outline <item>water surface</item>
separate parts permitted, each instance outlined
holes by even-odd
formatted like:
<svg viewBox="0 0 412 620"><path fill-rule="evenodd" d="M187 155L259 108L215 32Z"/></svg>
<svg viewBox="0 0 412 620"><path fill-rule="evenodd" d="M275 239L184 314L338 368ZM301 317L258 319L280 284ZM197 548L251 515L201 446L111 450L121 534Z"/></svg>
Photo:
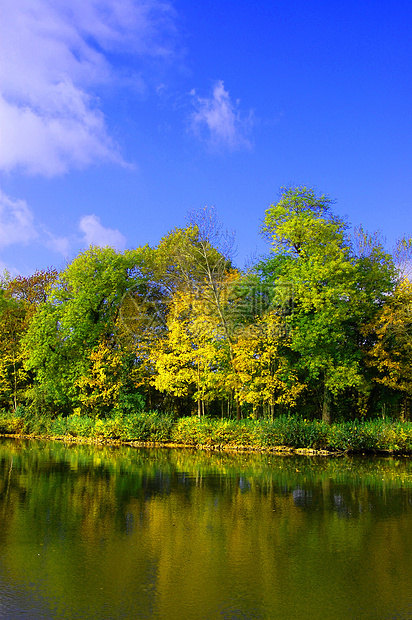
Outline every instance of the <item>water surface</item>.
<svg viewBox="0 0 412 620"><path fill-rule="evenodd" d="M166 619L278 619L412 618L412 460L407 458L323 458L241 454L220 454L182 450L119 448L67 445L56 442L21 441L4 438L0 440L0 618L104 620L149 618Z"/></svg>

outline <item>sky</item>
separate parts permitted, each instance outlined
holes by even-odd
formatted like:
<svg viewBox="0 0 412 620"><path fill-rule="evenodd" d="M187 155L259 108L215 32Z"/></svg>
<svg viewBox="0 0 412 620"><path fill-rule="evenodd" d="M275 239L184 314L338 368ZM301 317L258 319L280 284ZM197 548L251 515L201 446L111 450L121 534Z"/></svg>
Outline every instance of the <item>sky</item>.
<svg viewBox="0 0 412 620"><path fill-rule="evenodd" d="M257 0L202 0L2 0L0 11L0 271L26 275L48 267L61 269L88 245L110 245L120 250L148 244L154 247L172 228L186 226L188 213L212 205L224 227L236 233L236 264L241 267L270 250L259 231L267 208L278 200L281 186L305 185L334 198L333 212L370 231L380 230L389 250L400 236L412 234L412 87L412 5L409 1Z"/></svg>

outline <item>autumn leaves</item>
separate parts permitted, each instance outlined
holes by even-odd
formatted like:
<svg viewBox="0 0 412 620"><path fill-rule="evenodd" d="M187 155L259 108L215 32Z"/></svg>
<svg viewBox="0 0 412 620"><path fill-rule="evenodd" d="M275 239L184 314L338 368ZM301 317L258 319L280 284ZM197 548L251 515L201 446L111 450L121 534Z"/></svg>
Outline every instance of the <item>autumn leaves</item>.
<svg viewBox="0 0 412 620"><path fill-rule="evenodd" d="M233 236L221 227L212 208L191 214L187 227L169 232L155 248L146 246L120 253L111 248L91 247L77 256L62 272L39 272L28 278L3 278L0 290L0 407L13 410L20 406L52 416L74 414L101 417L125 413L130 406L173 411L179 414L268 417L293 410L328 421L334 416L351 418L390 408L394 414L406 415L412 375L410 365L412 288L405 274L408 244L404 239L403 268L396 267L395 257L385 251L378 237L360 229L350 238L346 223L331 212L331 199L305 187L283 188L278 202L267 209L261 230L270 243L270 254L244 272L233 265Z"/></svg>

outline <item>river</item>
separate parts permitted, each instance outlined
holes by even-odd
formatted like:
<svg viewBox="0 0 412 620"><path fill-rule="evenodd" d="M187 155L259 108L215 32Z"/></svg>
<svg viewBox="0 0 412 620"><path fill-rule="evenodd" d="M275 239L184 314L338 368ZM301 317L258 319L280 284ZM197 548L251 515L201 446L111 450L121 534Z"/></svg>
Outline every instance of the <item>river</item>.
<svg viewBox="0 0 412 620"><path fill-rule="evenodd" d="M412 458L276 456L269 454L199 452L186 450L95 446L0 438L0 619L68 619L95 620L155 618L164 620L229 619L309 619L412 618Z"/></svg>

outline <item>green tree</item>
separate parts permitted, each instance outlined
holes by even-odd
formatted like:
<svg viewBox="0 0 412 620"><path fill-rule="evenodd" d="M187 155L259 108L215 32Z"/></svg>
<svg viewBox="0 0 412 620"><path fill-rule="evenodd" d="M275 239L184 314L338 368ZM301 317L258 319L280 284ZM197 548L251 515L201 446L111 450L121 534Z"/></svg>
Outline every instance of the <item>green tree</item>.
<svg viewBox="0 0 412 620"><path fill-rule="evenodd" d="M23 343L23 338L40 303L45 300L47 289L57 276L57 272L51 269L38 271L30 276L18 276L12 279L8 273L3 277L0 287L0 400L4 407L11 407L16 411L18 404L24 404L26 400L26 392L32 381L32 376L24 367L24 362L27 356Z"/></svg>
<svg viewBox="0 0 412 620"><path fill-rule="evenodd" d="M0 288L0 406L16 410L18 405L22 403L24 396L24 392L27 387L28 377L23 367L24 357L24 351L21 345L21 339L26 327L26 308L24 303L10 297L4 289Z"/></svg>
<svg viewBox="0 0 412 620"><path fill-rule="evenodd" d="M144 259L144 248L120 253L109 247L103 248L91 247L76 257L59 276L50 289L45 302L40 305L31 323L24 341L28 354L26 367L35 374L35 388L32 395L35 406L45 408L54 412L70 412L75 408L86 409L87 392L93 400L94 391L84 377L93 376L92 368L96 369L99 348L103 345L117 357L118 353L117 330L116 326L122 301L129 288L134 288L141 275L141 265ZM123 361L129 363L131 356L125 355ZM107 350L104 357L107 363Z"/></svg>
<svg viewBox="0 0 412 620"><path fill-rule="evenodd" d="M303 187L283 189L280 201L267 210L262 231L271 241L275 258L267 262L273 265L272 275L266 265L266 275L280 291L287 285L293 292L293 307L290 299L290 313L287 321L290 329L291 349L298 354L296 366L304 382L309 385L321 387L322 419L330 423L332 398L348 390L365 391L365 381L359 337L360 329L367 313L372 314L379 300L390 285L391 267L381 249L375 244L366 255L356 256L348 236L346 223L331 212L331 201L326 195L316 195L314 190ZM367 245L367 235L362 240Z"/></svg>

